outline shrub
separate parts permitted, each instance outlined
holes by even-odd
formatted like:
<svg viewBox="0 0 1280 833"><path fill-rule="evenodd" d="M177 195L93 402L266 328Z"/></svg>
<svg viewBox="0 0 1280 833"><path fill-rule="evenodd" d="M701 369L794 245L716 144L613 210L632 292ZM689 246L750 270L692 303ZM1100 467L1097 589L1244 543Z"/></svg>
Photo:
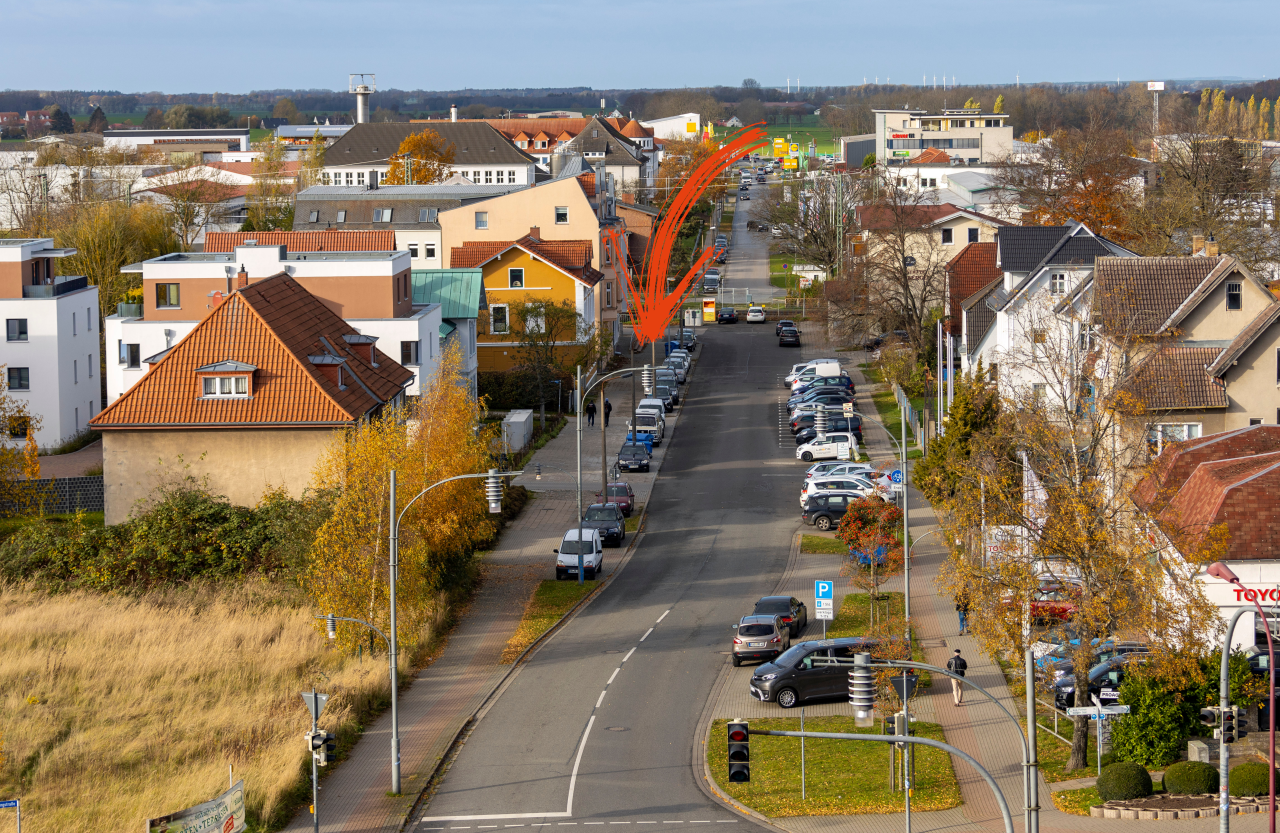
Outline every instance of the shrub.
<svg viewBox="0 0 1280 833"><path fill-rule="evenodd" d="M1177 760L1187 737L1187 720L1178 692L1172 691L1158 678L1137 673L1126 674L1120 689L1120 701L1131 706L1131 714L1117 719L1112 734L1112 744L1117 758L1151 767L1164 766Z"/></svg>
<svg viewBox="0 0 1280 833"><path fill-rule="evenodd" d="M1102 801L1137 799L1151 795L1153 787L1149 773L1142 765L1132 762L1119 762L1104 768L1095 785Z"/></svg>
<svg viewBox="0 0 1280 833"><path fill-rule="evenodd" d="M1121 761L1113 750L1108 752L1103 754L1100 761L1101 767L1107 767L1114 763Z"/></svg>
<svg viewBox="0 0 1280 833"><path fill-rule="evenodd" d="M1229 791L1232 796L1243 797L1251 797L1269 794L1268 771L1267 764L1257 761L1249 761L1239 765L1230 771L1229 778Z"/></svg>
<svg viewBox="0 0 1280 833"><path fill-rule="evenodd" d="M1210 764L1200 761L1183 761L1171 765L1165 772L1163 782L1165 790L1171 794L1190 795L1215 793L1219 790L1220 780L1218 770Z"/></svg>

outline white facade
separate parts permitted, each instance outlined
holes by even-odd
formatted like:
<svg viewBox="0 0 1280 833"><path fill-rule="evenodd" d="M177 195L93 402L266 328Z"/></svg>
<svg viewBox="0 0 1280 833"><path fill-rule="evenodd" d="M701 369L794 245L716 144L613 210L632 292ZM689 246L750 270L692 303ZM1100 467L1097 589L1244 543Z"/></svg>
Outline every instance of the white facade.
<svg viewBox="0 0 1280 833"><path fill-rule="evenodd" d="M161 143L202 143L211 142L226 143L229 150L232 143L239 145L233 150L250 151L250 130L246 128L230 128L228 129L138 129L108 130L104 131L104 147L111 149L132 150Z"/></svg>
<svg viewBox="0 0 1280 833"><path fill-rule="evenodd" d="M536 162L523 163L492 164L466 163L456 164L449 167L449 176L459 175L476 185L516 185L529 186L535 183ZM391 169L389 163L376 162L372 163L344 165L326 164L321 174L321 183L325 185L364 186L379 184Z"/></svg>
<svg viewBox="0 0 1280 833"><path fill-rule="evenodd" d="M875 110L875 153L878 162L904 162L931 148L946 152L953 158L961 158L973 165L1005 160L1013 151L1013 127L1006 125L1007 114L981 113L977 110L945 110L940 114L930 114L925 110Z"/></svg>
<svg viewBox="0 0 1280 833"><path fill-rule="evenodd" d="M363 335L373 336L378 339L375 348L414 372L414 378L404 389L406 396L419 396L422 391L422 379L430 380L438 369L440 357L441 304L430 304L408 317L384 319L347 319L347 323Z"/></svg>
<svg viewBox="0 0 1280 833"><path fill-rule="evenodd" d="M697 113L686 113L674 116L651 120L643 120L639 122L642 126L653 130L655 139L695 139L702 133L701 116Z"/></svg>
<svg viewBox="0 0 1280 833"><path fill-rule="evenodd" d="M425 229L415 229L395 230L395 244L398 251L408 251L413 269L441 269L443 262L443 250L442 231L438 229Z"/></svg>

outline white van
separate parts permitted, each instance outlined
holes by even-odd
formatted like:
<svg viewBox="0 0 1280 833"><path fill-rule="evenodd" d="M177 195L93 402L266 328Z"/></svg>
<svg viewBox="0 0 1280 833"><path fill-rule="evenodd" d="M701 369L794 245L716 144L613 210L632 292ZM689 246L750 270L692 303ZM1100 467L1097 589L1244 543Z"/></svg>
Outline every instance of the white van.
<svg viewBox="0 0 1280 833"><path fill-rule="evenodd" d="M636 413L648 411L660 415L665 415L666 409L663 401L659 399L650 397L652 398L645 398L640 400L636 407Z"/></svg>
<svg viewBox="0 0 1280 833"><path fill-rule="evenodd" d="M640 437L648 435L653 446L659 446L665 434L665 420L661 415L649 410L635 413L634 420L636 434ZM632 428L632 420L628 420L628 429Z"/></svg>
<svg viewBox="0 0 1280 833"><path fill-rule="evenodd" d="M579 554L579 529L573 528L565 532L560 546L552 551L557 554L556 569L556 579L561 580L570 576L574 577L578 576ZM582 553L583 577L587 580L594 580L601 569L603 558L603 547L598 529L582 529Z"/></svg>
<svg viewBox="0 0 1280 833"><path fill-rule="evenodd" d="M843 374L839 363L831 362L830 363L818 364L808 367L795 377L791 385L793 391L797 388L809 382L818 377L836 377Z"/></svg>

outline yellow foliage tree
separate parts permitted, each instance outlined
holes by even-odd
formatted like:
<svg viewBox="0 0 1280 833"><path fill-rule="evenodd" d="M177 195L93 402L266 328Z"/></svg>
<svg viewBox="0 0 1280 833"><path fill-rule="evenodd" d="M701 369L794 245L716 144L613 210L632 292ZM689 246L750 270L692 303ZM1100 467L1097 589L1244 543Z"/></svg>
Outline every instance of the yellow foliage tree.
<svg viewBox="0 0 1280 833"><path fill-rule="evenodd" d="M997 96L992 112L996 114L1003 114L1005 101L1003 94Z"/></svg>
<svg viewBox="0 0 1280 833"><path fill-rule="evenodd" d="M428 128L419 133L411 134L402 141L397 152L391 159L390 169L382 181L386 184L430 184L442 181L449 175L449 168L453 165L455 157L455 146L445 140L435 131Z"/></svg>
<svg viewBox="0 0 1280 833"><path fill-rule="evenodd" d="M333 514L315 535L306 581L322 613L361 619L385 630L389 625L388 553L390 522L389 471L397 471L397 513L426 487L452 476L486 471L492 432L481 428L482 408L468 393L460 352L453 346L445 351L437 373L415 405L388 411L336 435L318 463L314 478L316 488L337 491ZM431 490L406 511L400 528L397 612L401 642L409 647L419 641L435 613L435 597L463 579L473 550L496 532L483 497L482 479L456 481ZM352 649L369 637L359 626L339 626L339 641L345 649Z"/></svg>

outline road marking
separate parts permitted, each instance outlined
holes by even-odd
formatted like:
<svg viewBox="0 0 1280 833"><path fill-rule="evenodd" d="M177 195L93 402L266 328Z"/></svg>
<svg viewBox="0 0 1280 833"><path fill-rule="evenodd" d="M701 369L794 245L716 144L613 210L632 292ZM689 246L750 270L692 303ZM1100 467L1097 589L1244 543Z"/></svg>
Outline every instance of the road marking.
<svg viewBox="0 0 1280 833"><path fill-rule="evenodd" d="M667 609L656 621L655 624L660 623L671 611L671 609Z"/></svg>
<svg viewBox="0 0 1280 833"><path fill-rule="evenodd" d="M595 825L601 825L606 824L603 822L587 822L582 824L584 824L584 826Z"/></svg>
<svg viewBox="0 0 1280 833"><path fill-rule="evenodd" d="M519 827L523 827L526 825L520 824L508 824L503 826L507 828Z"/></svg>
<svg viewBox="0 0 1280 833"><path fill-rule="evenodd" d="M635 652L636 648L634 647L623 657L622 663L625 663L631 656Z"/></svg>
<svg viewBox="0 0 1280 833"><path fill-rule="evenodd" d="M655 629L651 627L640 639L640 641L645 641L645 640L649 634L650 635L653 631Z"/></svg>
<svg viewBox="0 0 1280 833"><path fill-rule="evenodd" d="M499 826L497 825L481 825L477 828L479 829L496 828Z"/></svg>
<svg viewBox="0 0 1280 833"><path fill-rule="evenodd" d="M696 820L694 821L693 821L688 822L692 824L701 823L712 823L708 820Z"/></svg>
<svg viewBox="0 0 1280 833"><path fill-rule="evenodd" d="M611 822L608 824L615 825L624 825L632 823L628 821L624 821L622 822Z"/></svg>
<svg viewBox="0 0 1280 833"><path fill-rule="evenodd" d="M607 691L602 691L599 697L595 707L596 709L600 708L604 697Z"/></svg>
<svg viewBox="0 0 1280 833"><path fill-rule="evenodd" d="M615 670L609 679L606 684L608 686L613 682L620 670L620 667L615 669Z"/></svg>
<svg viewBox="0 0 1280 833"><path fill-rule="evenodd" d="M737 820L718 820L717 823L737 823Z"/></svg>

